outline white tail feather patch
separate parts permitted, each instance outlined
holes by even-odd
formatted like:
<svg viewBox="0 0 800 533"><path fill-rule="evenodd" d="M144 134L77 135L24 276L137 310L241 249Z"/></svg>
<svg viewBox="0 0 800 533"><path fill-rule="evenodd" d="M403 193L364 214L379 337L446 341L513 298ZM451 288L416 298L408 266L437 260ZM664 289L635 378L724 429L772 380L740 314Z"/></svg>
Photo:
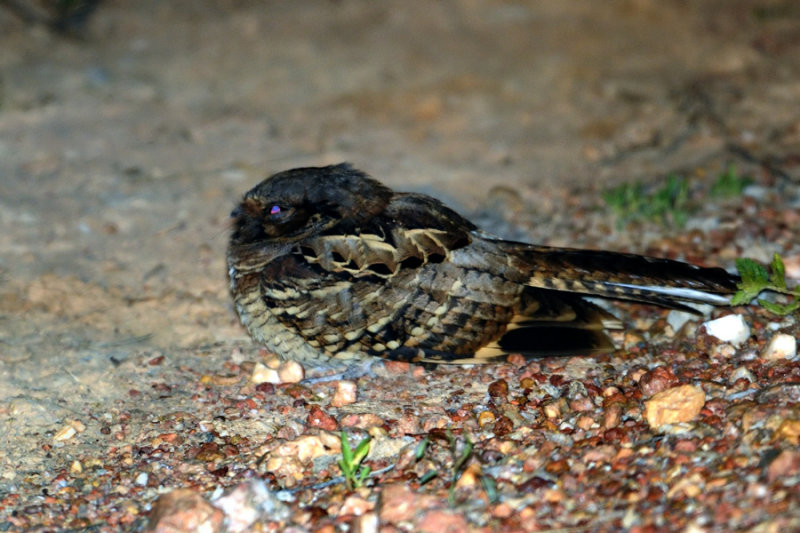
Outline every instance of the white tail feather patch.
<svg viewBox="0 0 800 533"><path fill-rule="evenodd" d="M720 305L730 304L731 296L714 294L695 289L671 287L627 284L623 283L609 283L608 285L641 291L645 291L657 294L660 294L683 300L702 302Z"/></svg>

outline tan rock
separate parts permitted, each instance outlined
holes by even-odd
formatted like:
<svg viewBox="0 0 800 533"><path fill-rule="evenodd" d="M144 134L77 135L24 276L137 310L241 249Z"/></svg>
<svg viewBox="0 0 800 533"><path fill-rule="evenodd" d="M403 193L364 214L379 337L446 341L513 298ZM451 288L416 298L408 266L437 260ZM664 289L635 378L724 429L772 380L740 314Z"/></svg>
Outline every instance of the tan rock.
<svg viewBox="0 0 800 533"><path fill-rule="evenodd" d="M284 442L270 451L265 466L267 470L281 476L285 476L291 480L299 480L303 478L305 466L314 459L321 456L337 454L341 453L341 446L340 437L332 433L322 431L317 435L305 435L293 440Z"/></svg>
<svg viewBox="0 0 800 533"><path fill-rule="evenodd" d="M286 361L281 364L278 369L278 375L281 383L298 383L304 379L304 368L297 361Z"/></svg>
<svg viewBox="0 0 800 533"><path fill-rule="evenodd" d="M382 522L386 522L396 524L409 523L423 511L441 503L439 499L433 496L424 494L417 494L411 488L401 484L392 484L382 488L380 503L379 516Z"/></svg>
<svg viewBox="0 0 800 533"><path fill-rule="evenodd" d="M464 532L468 531L468 525L465 517L461 514L455 511L449 510L432 510L424 515L416 524L415 530L423 533Z"/></svg>
<svg viewBox="0 0 800 533"><path fill-rule="evenodd" d="M255 384L266 383L277 384L281 383L281 381L277 370L269 367L261 363L255 363L251 377L251 382Z"/></svg>
<svg viewBox="0 0 800 533"><path fill-rule="evenodd" d="M795 420L787 419L782 422L776 431L775 434L776 439L784 440L795 446L800 445L800 420Z"/></svg>
<svg viewBox="0 0 800 533"><path fill-rule="evenodd" d="M690 385L682 385L656 393L651 399L645 402L645 417L651 427L658 428L664 425L691 421L698 415L705 403L705 394L701 388Z"/></svg>
<svg viewBox="0 0 800 533"><path fill-rule="evenodd" d="M154 533L178 533L198 531L204 531L210 533L221 531L224 517L223 512L213 506L203 498L201 494L190 489L176 489L159 497L154 504L149 520L147 531Z"/></svg>
<svg viewBox="0 0 800 533"><path fill-rule="evenodd" d="M357 386L355 382L346 380L343 380L338 382L330 405L334 407L339 407L352 404L357 400Z"/></svg>

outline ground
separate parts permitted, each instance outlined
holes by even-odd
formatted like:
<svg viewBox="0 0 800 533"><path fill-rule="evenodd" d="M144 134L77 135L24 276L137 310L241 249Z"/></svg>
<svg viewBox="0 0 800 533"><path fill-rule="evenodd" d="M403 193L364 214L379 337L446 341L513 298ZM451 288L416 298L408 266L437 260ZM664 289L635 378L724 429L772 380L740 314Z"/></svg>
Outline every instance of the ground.
<svg viewBox="0 0 800 533"><path fill-rule="evenodd" d="M691 2L644 0L549 2L476 1L105 2L70 36L25 23L0 2L0 529L155 529L171 518L185 526L195 519L235 529L382 530L550 529L727 531L741 527L769 531L800 529L800 362L768 352L765 345L779 333L798 338L797 316L775 317L754 306L714 310L712 315L741 314L752 334L736 346L707 335L699 317L673 332L665 311L628 305L614 307L630 328L613 355L467 368L428 369L391 365L355 382L356 402L334 400L338 384L255 384L252 373L273 360L247 337L230 305L224 261L230 211L242 193L267 175L290 167L349 161L393 187L436 195L492 232L537 243L631 251L733 268L737 256L768 262L776 251L785 257L788 276L800 277L800 9L789 0ZM674 213L656 219L620 219L602 195L612 187L636 181L657 192L670 174L688 179L687 221L679 226ZM383 471L354 492L341 483L318 485L339 475L339 429L356 441L371 434L370 467ZM702 395L700 410L683 423L661 426L647 416L648 402L671 389ZM239 525L207 502L229 501L242 491L276 506ZM733 165L735 175L751 177L751 187L728 196L712 193L713 184ZM175 502L189 500L197 506L184 517Z"/></svg>

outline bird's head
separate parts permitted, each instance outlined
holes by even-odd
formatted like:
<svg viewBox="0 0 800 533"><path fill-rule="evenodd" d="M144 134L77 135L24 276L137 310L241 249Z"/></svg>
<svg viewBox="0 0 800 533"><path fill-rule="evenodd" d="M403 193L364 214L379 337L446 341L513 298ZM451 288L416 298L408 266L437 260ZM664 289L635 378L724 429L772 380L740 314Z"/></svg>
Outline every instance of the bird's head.
<svg viewBox="0 0 800 533"><path fill-rule="evenodd" d="M271 246L281 248L287 248L303 240L320 234L337 226L344 232L351 231L383 210L392 196L391 190L348 164L344 163L325 167L298 168L278 173L267 178L245 194L241 202L232 213L233 227L230 244L232 248L241 246L249 248Z"/></svg>

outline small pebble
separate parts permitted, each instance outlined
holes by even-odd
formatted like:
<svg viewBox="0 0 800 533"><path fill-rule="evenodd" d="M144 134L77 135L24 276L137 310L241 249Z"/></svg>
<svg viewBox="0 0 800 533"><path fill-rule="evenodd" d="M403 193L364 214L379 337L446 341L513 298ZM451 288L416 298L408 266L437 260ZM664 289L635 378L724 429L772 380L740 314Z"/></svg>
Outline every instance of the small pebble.
<svg viewBox="0 0 800 533"><path fill-rule="evenodd" d="M691 498L696 498L703 492L704 481L702 475L695 473L686 477L680 477L676 483L669 490L665 496L669 499L675 499L683 496Z"/></svg>
<svg viewBox="0 0 800 533"><path fill-rule="evenodd" d="M646 342L646 338L644 336L641 332L633 330L627 330L624 334L623 344L624 348L630 350L643 343Z"/></svg>
<svg viewBox="0 0 800 533"><path fill-rule="evenodd" d="M167 532L200 531L211 533L222 531L224 517L223 512L216 508L206 501L200 493L190 489L176 489L159 497L154 504L148 520L147 531L156 532Z"/></svg>
<svg viewBox="0 0 800 533"><path fill-rule="evenodd" d="M705 322L704 325L708 334L719 339L724 342L730 343L736 346L740 345L748 339L750 335L750 328L746 323L742 315L732 314L711 321Z"/></svg>
<svg viewBox="0 0 800 533"><path fill-rule="evenodd" d="M394 523L411 522L427 509L440 505L440 501L436 496L423 493L418 493L402 482L400 483L391 483L382 487L382 493L379 502L378 514L382 522Z"/></svg>
<svg viewBox="0 0 800 533"><path fill-rule="evenodd" d="M54 436L53 439L56 442L60 442L68 440L74 437L78 432L76 428L72 424L68 424L60 429Z"/></svg>
<svg viewBox="0 0 800 533"><path fill-rule="evenodd" d="M800 452L794 450L786 449L781 452L772 460L767 468L767 478L770 483L783 479L791 478L800 474Z"/></svg>
<svg viewBox="0 0 800 533"><path fill-rule="evenodd" d="M339 435L325 431L320 431L319 435L305 435L293 440L284 442L269 452L269 458L265 464L265 469L280 476L285 476L296 482L303 479L307 464L319 457L340 454L342 449Z"/></svg>
<svg viewBox="0 0 800 533"><path fill-rule="evenodd" d="M317 405L312 405L306 422L309 427L316 427L331 431L335 430L338 426L335 418L325 412Z"/></svg>
<svg viewBox="0 0 800 533"><path fill-rule="evenodd" d="M455 532L468 531L468 526L467 519L461 514L453 510L437 510L429 511L421 517L415 525L414 529L422 533L428 533Z"/></svg>
<svg viewBox="0 0 800 533"><path fill-rule="evenodd" d="M480 479L482 475L481 467L476 463L471 463L463 472L456 482L456 488L477 487L480 483Z"/></svg>
<svg viewBox="0 0 800 533"><path fill-rule="evenodd" d="M650 426L654 428L658 428L664 425L691 421L697 416L705 403L705 394L702 389L691 385L683 385L662 391L656 394L649 400L645 402L645 416Z"/></svg>
<svg viewBox="0 0 800 533"><path fill-rule="evenodd" d="M668 389L674 387L679 384L679 380L672 371L672 370L665 366L658 366L643 374L639 381L639 387L645 397L649 397Z"/></svg>
<svg viewBox="0 0 800 533"><path fill-rule="evenodd" d="M265 383L280 384L281 380L278 371L267 366L261 363L256 363L253 368L253 372L251 376L251 381L255 384Z"/></svg>
<svg viewBox="0 0 800 533"><path fill-rule="evenodd" d="M267 351L262 351L260 352L263 356L262 362L269 368L278 369L283 361L281 359L278 355Z"/></svg>
<svg viewBox="0 0 800 533"><path fill-rule="evenodd" d="M484 411L479 414L478 419L478 424L482 429L494 424L496 420L496 416L490 411Z"/></svg>
<svg viewBox="0 0 800 533"><path fill-rule="evenodd" d="M562 398L558 398L560 399L548 401L543 405L542 410L545 416L550 419L554 419L560 417L567 407L566 400Z"/></svg>
<svg viewBox="0 0 800 533"><path fill-rule="evenodd" d="M789 442L791 445L796 446L800 445L800 420L793 420L784 420L775 432L775 438Z"/></svg>
<svg viewBox="0 0 800 533"><path fill-rule="evenodd" d="M755 382L756 378L752 372L744 366L738 367L732 372L728 381L731 385L740 379L745 379L751 383Z"/></svg>
<svg viewBox="0 0 800 533"><path fill-rule="evenodd" d="M689 313L684 311L671 310L667 316L667 322L674 332L680 331L683 326L689 321L695 318L695 315Z"/></svg>
<svg viewBox="0 0 800 533"><path fill-rule="evenodd" d="M369 491L360 491L348 496L344 501L340 509L338 514L343 515L361 516L373 510L375 506L374 502L368 499Z"/></svg>
<svg viewBox="0 0 800 533"><path fill-rule="evenodd" d="M355 402L357 398L357 386L355 382L346 380L342 380L337 383L335 392L331 401L331 406L336 407L340 407L345 405L349 405Z"/></svg>
<svg viewBox="0 0 800 533"><path fill-rule="evenodd" d="M352 533L378 533L380 521L377 513L373 512L368 512L360 516L356 516L350 523Z"/></svg>
<svg viewBox="0 0 800 533"><path fill-rule="evenodd" d="M795 338L788 334L784 333L778 333L773 335L765 348L761 353L761 357L768 360L793 359L797 353L797 343Z"/></svg>
<svg viewBox="0 0 800 533"><path fill-rule="evenodd" d="M598 427L594 419L591 416L583 415L577 419L576 424L577 427L586 431L594 427Z"/></svg>
<svg viewBox="0 0 800 533"><path fill-rule="evenodd" d="M290 513L288 507L278 499L275 493L270 491L262 479L242 483L232 488L213 501L213 505L225 512L226 530L231 533L256 530L253 525L260 521L281 521L287 519Z"/></svg>
<svg viewBox="0 0 800 533"><path fill-rule="evenodd" d="M712 348L712 353L716 358L725 359L730 359L736 355L736 349L733 345L725 343L717 345Z"/></svg>
<svg viewBox="0 0 800 533"><path fill-rule="evenodd" d="M298 362L289 360L291 361L286 361L281 364L278 369L278 375L281 383L298 383L304 379L304 368Z"/></svg>
<svg viewBox="0 0 800 533"><path fill-rule="evenodd" d="M241 364L242 362L246 361L246 357L243 351L238 347L234 347L231 352L230 357L233 362L237 364Z"/></svg>

